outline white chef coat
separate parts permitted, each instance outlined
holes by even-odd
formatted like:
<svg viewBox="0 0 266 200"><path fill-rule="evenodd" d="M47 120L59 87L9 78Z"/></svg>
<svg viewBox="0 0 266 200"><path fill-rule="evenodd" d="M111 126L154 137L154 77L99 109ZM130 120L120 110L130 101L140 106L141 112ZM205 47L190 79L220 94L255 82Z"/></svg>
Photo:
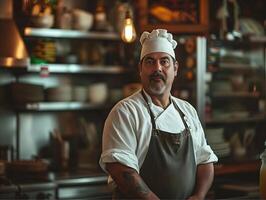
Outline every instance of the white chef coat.
<svg viewBox="0 0 266 200"><path fill-rule="evenodd" d="M152 125L150 116L147 105L140 91L117 103L109 114L105 122L103 134L102 154L99 163L103 170L106 171L105 167L105 163L112 162L118 162L134 169L139 172L147 153L149 146L152 130ZM172 133L179 133L185 128L179 113L176 109L172 101L174 101L186 116L184 118L190 130L192 137L196 164L200 164L213 162L217 162L217 158L210 147L206 142L203 130L196 111L192 105L185 101L172 96L171 97L171 104L165 109L158 106L153 103L149 95L144 90L144 92L148 99L148 103L155 118L156 128L160 130Z"/></svg>

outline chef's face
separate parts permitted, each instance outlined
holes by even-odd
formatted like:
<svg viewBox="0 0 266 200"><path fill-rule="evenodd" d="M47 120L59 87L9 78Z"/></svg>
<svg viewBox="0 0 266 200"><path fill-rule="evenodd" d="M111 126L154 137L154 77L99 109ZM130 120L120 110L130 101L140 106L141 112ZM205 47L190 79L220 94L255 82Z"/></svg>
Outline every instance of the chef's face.
<svg viewBox="0 0 266 200"><path fill-rule="evenodd" d="M178 65L177 63L169 54L161 52L154 52L156 53L151 53L145 56L142 60L139 66L140 75L143 86L146 92L147 92L151 95L162 95L166 93L170 93L171 88L175 77L177 74Z"/></svg>

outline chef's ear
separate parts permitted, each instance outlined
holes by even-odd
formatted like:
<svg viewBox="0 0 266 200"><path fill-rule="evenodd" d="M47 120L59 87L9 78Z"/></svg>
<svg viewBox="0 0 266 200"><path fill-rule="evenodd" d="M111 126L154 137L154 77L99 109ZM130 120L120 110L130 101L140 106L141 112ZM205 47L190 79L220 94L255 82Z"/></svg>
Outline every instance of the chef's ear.
<svg viewBox="0 0 266 200"><path fill-rule="evenodd" d="M174 75L177 76L177 72L178 72L179 65L178 61L174 60Z"/></svg>

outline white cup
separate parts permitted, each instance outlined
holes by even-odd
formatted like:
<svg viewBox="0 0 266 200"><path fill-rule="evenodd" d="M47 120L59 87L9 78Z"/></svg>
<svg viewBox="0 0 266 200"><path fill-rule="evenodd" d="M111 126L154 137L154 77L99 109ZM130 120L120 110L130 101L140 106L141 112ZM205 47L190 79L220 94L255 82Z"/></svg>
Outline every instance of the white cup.
<svg viewBox="0 0 266 200"><path fill-rule="evenodd" d="M89 101L89 102L94 103L104 103L106 101L108 94L108 89L106 83L95 83L88 86L87 96Z"/></svg>

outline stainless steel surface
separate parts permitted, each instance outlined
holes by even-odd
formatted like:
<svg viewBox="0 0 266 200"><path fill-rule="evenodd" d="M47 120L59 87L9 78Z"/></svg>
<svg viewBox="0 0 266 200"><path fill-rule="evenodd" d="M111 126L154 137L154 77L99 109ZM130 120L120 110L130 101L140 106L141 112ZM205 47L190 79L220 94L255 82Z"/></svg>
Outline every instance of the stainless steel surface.
<svg viewBox="0 0 266 200"><path fill-rule="evenodd" d="M57 185L56 184L51 182L46 182L48 183L40 183L22 184L18 184L19 192L18 198L21 199L55 199L56 197L56 189Z"/></svg>
<svg viewBox="0 0 266 200"><path fill-rule="evenodd" d="M206 70L206 64L207 56L206 58L207 51L206 53L207 46L207 42L205 37L198 37L197 40L197 96L197 109L201 122L205 121L204 120L205 99L205 81L203 77L205 76Z"/></svg>
<svg viewBox="0 0 266 200"><path fill-rule="evenodd" d="M14 199L16 198L16 194L19 192L19 188L15 185L11 184L12 185L0 185L0 199Z"/></svg>
<svg viewBox="0 0 266 200"><path fill-rule="evenodd" d="M90 176L84 177L68 178L58 178L56 181L57 184L62 185L84 184L107 184L107 176L105 175L100 175L96 176Z"/></svg>
<svg viewBox="0 0 266 200"><path fill-rule="evenodd" d="M20 35L17 27L14 20L12 18L13 12L12 7L13 9L13 1L11 0L1 0L0 5L0 31L1 29L0 36L0 66L3 67L24 67L28 65L29 65L30 61L27 51L21 36Z"/></svg>
<svg viewBox="0 0 266 200"><path fill-rule="evenodd" d="M48 183L33 183L27 184L23 183L19 184L19 188L23 191L25 192L30 191L35 191L33 190L37 191L44 190L55 189L56 187L56 183L50 182L46 182Z"/></svg>
<svg viewBox="0 0 266 200"><path fill-rule="evenodd" d="M99 175L89 175L85 177L81 177L62 179L57 180L58 189L57 193L58 195L58 199L111 199L111 192L107 184L107 176L103 174L101 175L97 174Z"/></svg>
<svg viewBox="0 0 266 200"><path fill-rule="evenodd" d="M116 40L120 40L120 38L118 34L113 32L92 32L82 31L72 30L56 29L36 28L26 27L24 31L24 35L26 36L37 37L42 37L61 38L74 38L93 39L99 39Z"/></svg>
<svg viewBox="0 0 266 200"><path fill-rule="evenodd" d="M60 187L60 185L57 191L58 197L56 198L61 199L111 199L112 193L108 187L107 184L103 185L104 184L96 185L82 185L78 186Z"/></svg>
<svg viewBox="0 0 266 200"><path fill-rule="evenodd" d="M114 74L126 72L128 71L123 67L121 66L112 65L114 66L101 66L97 65L97 66L92 65L88 65L68 64L39 64L41 65L35 64L37 65L30 65L27 67L27 71L32 72L40 72L44 70L47 70L48 72L55 73L97 73Z"/></svg>

